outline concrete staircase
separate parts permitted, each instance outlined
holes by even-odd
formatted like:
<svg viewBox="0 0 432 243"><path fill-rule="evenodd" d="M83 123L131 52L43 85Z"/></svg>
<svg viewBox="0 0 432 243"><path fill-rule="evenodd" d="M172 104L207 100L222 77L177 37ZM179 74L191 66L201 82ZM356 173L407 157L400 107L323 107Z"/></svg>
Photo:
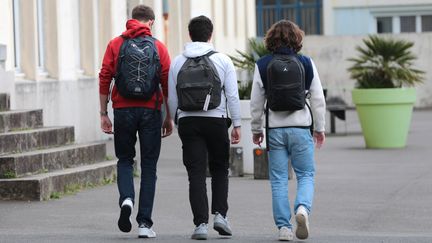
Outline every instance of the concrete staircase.
<svg viewBox="0 0 432 243"><path fill-rule="evenodd" d="M116 176L116 161L106 161L106 145L102 143L74 144L74 128L69 126L61 127L43 127L42 110L32 110L10 111L9 94L0 94L0 200L44 200L88 186L94 186L114 181Z"/></svg>

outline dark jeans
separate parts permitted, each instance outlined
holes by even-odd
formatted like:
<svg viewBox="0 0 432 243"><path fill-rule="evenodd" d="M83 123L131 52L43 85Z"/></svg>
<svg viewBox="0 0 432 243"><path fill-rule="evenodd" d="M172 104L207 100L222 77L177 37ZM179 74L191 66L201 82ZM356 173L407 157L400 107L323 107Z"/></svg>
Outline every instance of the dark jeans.
<svg viewBox="0 0 432 243"><path fill-rule="evenodd" d="M138 223L144 223L151 228L153 223L151 218L155 193L156 175L156 167L160 152L161 142L161 129L162 121L161 112L156 110L138 107L127 108L114 109L114 132L115 152L118 159L117 168L117 182L120 195L119 202L120 205L126 198L131 198L134 202L135 196L133 174L133 170L134 158L136 154L135 147L138 133L140 143L141 165L141 177L138 214L136 219Z"/></svg>
<svg viewBox="0 0 432 243"><path fill-rule="evenodd" d="M212 177L211 183L212 189L212 201L211 210L212 214L217 212L225 216L228 209L227 197L228 199L228 179L229 157L229 146L228 129L226 119L222 118L200 117L184 117L179 120L178 132L183 145L183 162L187 170L189 179L189 198L194 218L193 221L196 226L202 223L208 223L209 211L206 184L206 179L207 157L208 159L209 170Z"/></svg>

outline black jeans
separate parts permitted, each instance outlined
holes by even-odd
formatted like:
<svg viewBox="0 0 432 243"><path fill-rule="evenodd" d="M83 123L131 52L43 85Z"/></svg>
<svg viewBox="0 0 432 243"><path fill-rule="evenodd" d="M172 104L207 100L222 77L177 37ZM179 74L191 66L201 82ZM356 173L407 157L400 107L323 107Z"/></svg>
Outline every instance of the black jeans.
<svg viewBox="0 0 432 243"><path fill-rule="evenodd" d="M211 176L212 200L211 210L212 214L218 212L225 217L228 209L227 197L228 199L228 180L229 158L229 146L228 129L226 119L222 118L202 117L184 117L179 120L178 131L183 147L183 162L187 170L189 179L189 198L194 218L193 221L196 226L202 223L208 223L209 211L206 184L206 178L207 158Z"/></svg>
<svg viewBox="0 0 432 243"><path fill-rule="evenodd" d="M141 177L138 213L136 219L139 224L144 223L151 228L153 222L151 218L155 193L156 175L156 167L160 152L161 142L161 130L162 122L161 111L138 107L127 108L114 109L114 134L115 152L118 159L117 168L117 184L120 195L119 202L120 205L126 198L131 198L133 202L135 197L133 175L133 170L134 158L136 154L135 149L137 134L139 135L141 159Z"/></svg>

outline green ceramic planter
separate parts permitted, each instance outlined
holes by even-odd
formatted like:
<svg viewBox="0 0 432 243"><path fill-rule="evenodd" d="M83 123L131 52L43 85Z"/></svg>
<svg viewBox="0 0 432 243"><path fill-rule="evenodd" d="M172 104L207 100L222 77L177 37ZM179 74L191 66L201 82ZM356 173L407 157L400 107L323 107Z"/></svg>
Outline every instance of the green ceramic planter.
<svg viewBox="0 0 432 243"><path fill-rule="evenodd" d="M413 107L416 97L416 92L414 88L393 88L391 89L354 89L352 92L352 98L357 110L367 148L401 148L405 147L411 119Z"/></svg>

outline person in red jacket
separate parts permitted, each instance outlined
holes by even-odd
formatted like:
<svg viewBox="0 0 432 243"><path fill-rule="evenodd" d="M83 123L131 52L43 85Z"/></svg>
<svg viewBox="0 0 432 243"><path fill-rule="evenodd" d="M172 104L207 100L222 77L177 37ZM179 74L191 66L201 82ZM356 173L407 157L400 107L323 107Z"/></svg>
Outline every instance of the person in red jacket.
<svg viewBox="0 0 432 243"><path fill-rule="evenodd" d="M119 193L120 217L118 221L118 228L124 232L130 232L132 227L130 216L132 212L135 197L133 179L133 168L137 135L139 135L141 160L141 177L138 213L136 219L139 226L139 238L153 238L157 235L152 229L153 222L151 218L155 192L156 174L156 165L159 157L162 137L168 136L172 133L173 123L168 112L162 125L161 105L168 96L167 80L170 63L170 59L167 49L159 40L152 39L160 61L155 77L162 87L161 92L158 85L150 99L140 99L126 98L120 94L117 84L113 86L111 96L114 113L114 130L107 112L107 106L111 81L118 73L122 74L122 69L117 69L120 50L124 41L139 37L152 36L151 28L154 23L155 16L152 9L144 5L137 5L132 12L132 19L127 21L125 30L122 35L111 40L108 45L103 60L102 67L99 74L101 128L103 132L110 134L114 133L115 154L118 159L117 166L117 181ZM147 74L150 70L139 70L139 72ZM146 68L139 65L137 69ZM166 111L169 107L165 101Z"/></svg>

